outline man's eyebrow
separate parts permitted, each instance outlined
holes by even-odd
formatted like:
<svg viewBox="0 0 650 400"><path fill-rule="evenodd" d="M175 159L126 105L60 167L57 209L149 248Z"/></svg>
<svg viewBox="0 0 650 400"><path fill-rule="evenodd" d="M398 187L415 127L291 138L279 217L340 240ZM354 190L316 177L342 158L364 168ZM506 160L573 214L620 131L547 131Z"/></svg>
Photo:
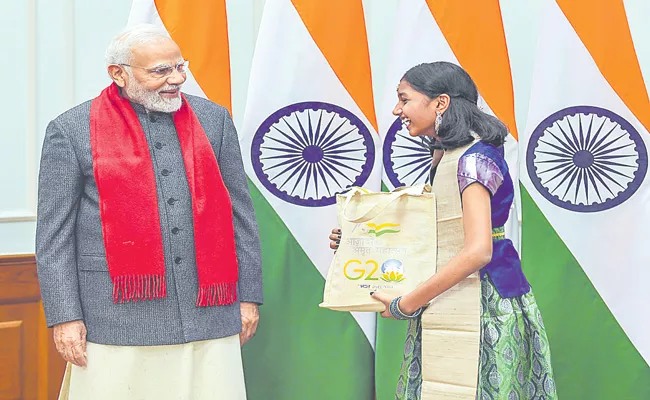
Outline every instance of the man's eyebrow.
<svg viewBox="0 0 650 400"><path fill-rule="evenodd" d="M182 64L186 62L186 60L181 58L181 59L175 62L170 64L168 63L160 63L149 68L152 69L164 67L175 67L180 64Z"/></svg>
<svg viewBox="0 0 650 400"><path fill-rule="evenodd" d="M160 63L149 68L152 69L153 69L165 67L175 67L178 65L185 63L187 61L184 59L180 59L172 64L164 63Z"/></svg>
<svg viewBox="0 0 650 400"><path fill-rule="evenodd" d="M150 67L147 69L156 69L166 67L170 67L170 65L165 63L161 63Z"/></svg>

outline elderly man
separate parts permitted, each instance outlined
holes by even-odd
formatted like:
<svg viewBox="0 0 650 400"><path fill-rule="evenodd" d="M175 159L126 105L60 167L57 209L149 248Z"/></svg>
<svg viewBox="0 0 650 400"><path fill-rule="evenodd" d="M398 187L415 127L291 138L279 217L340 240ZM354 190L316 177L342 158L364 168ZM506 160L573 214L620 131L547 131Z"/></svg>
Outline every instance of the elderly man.
<svg viewBox="0 0 650 400"><path fill-rule="evenodd" d="M51 122L47 128L40 168L38 218L36 241L37 265L47 323L53 327L57 350L68 363L61 399L246 399L240 347L254 335L258 320L258 305L262 303L262 281L259 237L234 125L227 109L204 99L180 93L188 67L177 45L160 28L142 24L117 36L106 50L107 69L113 83L96 98L71 109Z"/></svg>

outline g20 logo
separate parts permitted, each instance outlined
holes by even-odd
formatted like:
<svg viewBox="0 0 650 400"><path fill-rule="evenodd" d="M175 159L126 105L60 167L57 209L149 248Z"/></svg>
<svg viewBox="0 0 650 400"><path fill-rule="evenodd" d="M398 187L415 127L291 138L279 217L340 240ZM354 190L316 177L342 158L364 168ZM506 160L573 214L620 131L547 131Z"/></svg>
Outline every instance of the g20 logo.
<svg viewBox="0 0 650 400"><path fill-rule="evenodd" d="M405 280L403 263L399 260L393 259L386 260L382 265L381 269L382 275L378 278L373 276L379 268L379 264L374 260L368 260L364 263L360 260L352 259L354 260L349 260L344 264L343 271L345 277L350 280L359 280L363 278L364 280L375 281L380 279L385 282L401 282ZM351 267L354 275L350 275L349 270ZM356 268L350 266L354 263L358 267Z"/></svg>
<svg viewBox="0 0 650 400"><path fill-rule="evenodd" d="M364 265L360 260L352 259L354 260L349 260L344 264L343 271L345 277L350 280L359 280L365 277L364 281L365 280L375 281L380 279L373 276L379 268L379 266L377 262L373 260L367 260ZM354 268L350 264L357 264L364 267L359 268L359 267L352 269L353 276L349 274L349 268ZM368 272L368 266L375 266Z"/></svg>

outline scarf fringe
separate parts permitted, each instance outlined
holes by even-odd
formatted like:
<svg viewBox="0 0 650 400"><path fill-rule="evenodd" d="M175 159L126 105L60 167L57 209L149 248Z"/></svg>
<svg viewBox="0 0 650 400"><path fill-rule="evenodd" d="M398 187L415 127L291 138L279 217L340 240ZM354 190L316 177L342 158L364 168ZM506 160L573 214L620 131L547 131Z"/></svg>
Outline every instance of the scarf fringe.
<svg viewBox="0 0 650 400"><path fill-rule="evenodd" d="M166 297L166 281L164 275L156 275L150 274L148 275L134 275L118 276L113 279L113 299L114 303L137 302L137 301L158 299Z"/></svg>
<svg viewBox="0 0 650 400"><path fill-rule="evenodd" d="M210 285L202 286L199 289L196 306L202 307L219 305L220 306L233 304L237 299L236 288L237 290L236 282L229 283L215 283Z"/></svg>

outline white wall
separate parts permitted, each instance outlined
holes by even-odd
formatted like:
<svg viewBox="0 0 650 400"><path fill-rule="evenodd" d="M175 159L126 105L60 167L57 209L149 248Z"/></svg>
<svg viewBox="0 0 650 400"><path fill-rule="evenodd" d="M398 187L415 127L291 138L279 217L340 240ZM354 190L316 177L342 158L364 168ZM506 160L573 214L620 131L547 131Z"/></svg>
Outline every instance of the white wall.
<svg viewBox="0 0 650 400"><path fill-rule="evenodd" d="M106 81L103 71L102 50L111 35L122 26L127 17L130 0L114 0L110 2L62 0L24 0L18 1L2 0L0 15L0 46L3 50L3 56L0 60L5 95L0 99L3 127L0 133L0 253L29 253L34 251L34 240L36 201L36 180L41 146L46 125L55 116L76 104L93 96Z"/></svg>
<svg viewBox="0 0 650 400"><path fill-rule="evenodd" d="M44 130L49 121L70 107L96 96L109 82L104 69L103 52L111 37L125 26L132 0L0 0L0 47L4 56L0 59L3 93L0 97L0 107L3 127L0 131L0 254L29 253L34 251L36 180ZM512 61L517 117L520 130L525 126L535 45L538 34L537 17L540 7L546 0L501 0L507 39ZM229 25L233 87L233 111L236 124L240 126L245 105L248 79L257 31L265 0L228 0ZM364 0L371 58L373 67L373 83L379 94L384 84L385 68L390 57L388 50L394 30L409 22L395 20L398 0ZM639 59L646 81L650 83L650 26L647 22L650 14L650 0L625 0L625 4Z"/></svg>

